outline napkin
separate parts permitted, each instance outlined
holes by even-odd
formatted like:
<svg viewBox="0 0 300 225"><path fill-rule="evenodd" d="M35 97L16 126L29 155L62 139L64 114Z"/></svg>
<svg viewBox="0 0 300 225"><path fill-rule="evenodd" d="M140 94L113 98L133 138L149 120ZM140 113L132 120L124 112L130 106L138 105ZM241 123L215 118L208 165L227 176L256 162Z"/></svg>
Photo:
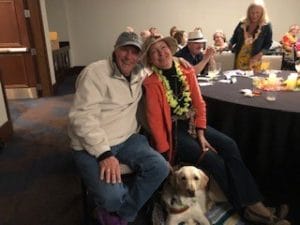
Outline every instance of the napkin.
<svg viewBox="0 0 300 225"><path fill-rule="evenodd" d="M251 70L244 71L242 70L228 70L230 71L225 71L223 74L225 75L226 79L230 79L233 75L234 76L249 77L254 75L253 71Z"/></svg>
<svg viewBox="0 0 300 225"><path fill-rule="evenodd" d="M211 82L199 82L199 86L209 86L214 84Z"/></svg>

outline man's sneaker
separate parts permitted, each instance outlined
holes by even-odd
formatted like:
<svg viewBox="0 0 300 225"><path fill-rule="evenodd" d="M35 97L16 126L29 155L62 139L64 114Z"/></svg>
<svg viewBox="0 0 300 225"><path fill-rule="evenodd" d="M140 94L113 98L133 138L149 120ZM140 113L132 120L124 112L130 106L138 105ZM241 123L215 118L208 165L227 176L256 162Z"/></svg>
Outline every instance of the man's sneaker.
<svg viewBox="0 0 300 225"><path fill-rule="evenodd" d="M96 210L96 218L98 222L102 225L127 225L128 223L124 220L120 218L117 214L108 212L104 209L98 207Z"/></svg>

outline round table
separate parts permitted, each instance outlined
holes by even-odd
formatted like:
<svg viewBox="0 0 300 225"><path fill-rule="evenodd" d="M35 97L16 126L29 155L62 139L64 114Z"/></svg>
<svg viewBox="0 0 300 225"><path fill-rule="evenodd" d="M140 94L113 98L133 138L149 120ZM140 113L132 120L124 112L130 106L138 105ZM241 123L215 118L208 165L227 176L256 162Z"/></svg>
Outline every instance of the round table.
<svg viewBox="0 0 300 225"><path fill-rule="evenodd" d="M225 83L215 82L214 85L210 86L201 87L202 93L203 96L217 100L227 102L234 104L245 105L243 106L265 109L287 112L296 113L300 113L300 91L281 91L277 92L277 100L272 102L266 100L265 96L265 92L263 90L261 96L250 97L246 97L239 91L242 89L252 89L252 81L251 77L241 76L237 76L237 82L233 84L229 84ZM280 71L277 76L281 77L284 79L291 73L288 71ZM263 75L257 75L260 76L265 76Z"/></svg>
<svg viewBox="0 0 300 225"><path fill-rule="evenodd" d="M300 91L282 91L278 92L276 101L267 101L263 91L261 96L249 97L244 96L239 90L247 88L252 90L252 78L239 76L236 83L230 84L216 82L211 86L201 86L200 88L207 105L207 117L209 125L225 133L234 139L240 148L243 159L253 174L260 185L266 188L278 189L278 193L283 194L283 190L290 190L291 187L300 187L300 164L299 160L300 144L298 144L300 139ZM288 71L279 71L278 76L286 78L289 73Z"/></svg>

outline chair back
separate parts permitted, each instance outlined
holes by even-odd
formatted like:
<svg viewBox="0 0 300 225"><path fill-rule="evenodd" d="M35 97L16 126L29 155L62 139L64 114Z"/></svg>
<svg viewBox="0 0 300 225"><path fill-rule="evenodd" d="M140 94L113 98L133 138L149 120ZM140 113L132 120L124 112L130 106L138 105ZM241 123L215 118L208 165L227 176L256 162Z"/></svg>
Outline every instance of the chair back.
<svg viewBox="0 0 300 225"><path fill-rule="evenodd" d="M234 68L234 60L235 58L234 53L230 52L223 52L219 54L217 52L215 56L215 61L221 63L222 67L222 71L231 70L235 69Z"/></svg>
<svg viewBox="0 0 300 225"><path fill-rule="evenodd" d="M269 69L274 70L281 70L282 66L282 64L283 56L281 55L263 55L262 57L262 61L266 60L270 62Z"/></svg>

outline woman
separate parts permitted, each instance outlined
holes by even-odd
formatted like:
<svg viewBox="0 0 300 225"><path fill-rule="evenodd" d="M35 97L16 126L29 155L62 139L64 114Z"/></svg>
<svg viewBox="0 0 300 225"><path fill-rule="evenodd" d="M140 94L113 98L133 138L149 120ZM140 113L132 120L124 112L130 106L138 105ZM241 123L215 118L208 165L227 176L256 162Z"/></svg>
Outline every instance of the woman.
<svg viewBox="0 0 300 225"><path fill-rule="evenodd" d="M175 33L179 30L178 29L176 26L172 26L170 29L169 33L171 37L174 37Z"/></svg>
<svg viewBox="0 0 300 225"><path fill-rule="evenodd" d="M232 139L212 128L206 125L206 112L205 103L202 97L193 68L185 68L172 57L177 48L176 42L172 37L158 38L150 37L145 42L143 46L143 59L146 65L150 67L153 72L143 83L145 92L146 112L147 119L154 147L172 164L185 163L189 163L206 170L210 173L218 183L234 207L244 215L247 219L264 224L273 224L279 219L268 210L261 201L262 197L250 173L242 161L237 145Z"/></svg>
<svg viewBox="0 0 300 225"><path fill-rule="evenodd" d="M268 18L266 10L263 4L257 3L253 3L249 5L247 10L247 14L246 18L241 21L234 30L234 34L230 40L229 46L235 54L235 67L238 69L259 71L262 57L264 51L269 49L272 43L272 30L271 25L268 21Z"/></svg>
<svg viewBox="0 0 300 225"><path fill-rule="evenodd" d="M283 49L284 49L285 54L285 58L294 59L294 50L296 49L297 35L299 32L299 26L294 24L289 27L289 31L283 36L281 41Z"/></svg>
<svg viewBox="0 0 300 225"><path fill-rule="evenodd" d="M224 31L219 30L217 31L213 34L214 46L214 47L217 52L228 51L228 43L226 41L226 37L224 33L222 32Z"/></svg>
<svg viewBox="0 0 300 225"><path fill-rule="evenodd" d="M181 31L177 31L174 35L174 38L177 42L178 46L177 50L179 50L183 48L187 43L188 38L187 33L183 30L179 30Z"/></svg>

